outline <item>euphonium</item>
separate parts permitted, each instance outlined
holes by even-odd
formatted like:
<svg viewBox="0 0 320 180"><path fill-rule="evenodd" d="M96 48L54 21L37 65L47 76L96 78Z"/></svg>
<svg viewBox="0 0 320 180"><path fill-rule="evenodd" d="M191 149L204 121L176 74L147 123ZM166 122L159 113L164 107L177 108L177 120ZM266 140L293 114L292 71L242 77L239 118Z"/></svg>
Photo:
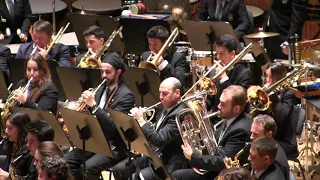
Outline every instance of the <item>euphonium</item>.
<svg viewBox="0 0 320 180"><path fill-rule="evenodd" d="M142 61L140 62L138 67L141 68L149 69L157 71L160 75L160 71L159 68L156 64L159 59L168 48L171 47L171 46L176 38L179 34L178 28L175 28L169 37L163 45L159 51L151 61L150 61L152 54L150 54L150 56L147 61Z"/></svg>
<svg viewBox="0 0 320 180"><path fill-rule="evenodd" d="M251 142L246 142L245 146L237 153L234 159L234 161L231 161L233 160L229 157L225 157L224 159L224 163L227 169L234 167L244 167L249 165L247 164L241 165L239 159L240 155L242 155L248 147L249 149L251 145Z"/></svg>
<svg viewBox="0 0 320 180"><path fill-rule="evenodd" d="M122 30L123 26L122 26L117 30L113 31L113 32L108 39L103 45L101 49L96 54L92 55L90 55L90 50L88 50L88 51L80 61L77 67L84 68L99 68L101 65L101 61L100 59L103 54L110 46L114 39Z"/></svg>
<svg viewBox="0 0 320 180"><path fill-rule="evenodd" d="M11 113L10 112L10 108L16 106L16 105L18 101L17 101L13 98L14 96L14 92L15 90L11 92L7 99L3 109L1 113L2 123L3 124L1 124L4 129L5 125L7 119ZM26 85L24 87L20 87L16 90L21 90L23 94L24 93L26 92L26 91L29 87L30 86L33 79L33 77L31 77L28 81Z"/></svg>
<svg viewBox="0 0 320 180"><path fill-rule="evenodd" d="M250 86L247 91L247 98L250 104L254 107L253 111L251 111L251 113L255 111L255 110L264 111L268 109L271 103L269 96L276 91L279 93L281 93L284 91L294 83L298 81L304 74L308 72L308 66L304 67L298 66L300 67L296 67L284 77L272 85L273 86L268 86L268 84L262 88L258 86Z"/></svg>

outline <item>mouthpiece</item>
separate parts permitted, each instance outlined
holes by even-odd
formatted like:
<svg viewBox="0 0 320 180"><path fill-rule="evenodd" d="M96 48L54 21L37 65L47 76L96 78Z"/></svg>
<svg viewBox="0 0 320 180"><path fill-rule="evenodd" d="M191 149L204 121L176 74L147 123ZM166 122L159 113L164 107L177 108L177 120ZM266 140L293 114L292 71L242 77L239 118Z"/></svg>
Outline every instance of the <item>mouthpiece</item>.
<svg viewBox="0 0 320 180"><path fill-rule="evenodd" d="M0 141L0 145L1 145L8 140L8 136L6 136Z"/></svg>

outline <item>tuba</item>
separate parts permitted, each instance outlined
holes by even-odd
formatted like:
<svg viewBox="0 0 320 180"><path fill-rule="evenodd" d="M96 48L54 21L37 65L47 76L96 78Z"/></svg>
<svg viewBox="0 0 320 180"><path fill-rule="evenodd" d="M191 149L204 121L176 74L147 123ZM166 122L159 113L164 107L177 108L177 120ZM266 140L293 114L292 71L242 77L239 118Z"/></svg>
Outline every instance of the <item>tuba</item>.
<svg viewBox="0 0 320 180"><path fill-rule="evenodd" d="M146 61L142 61L140 62L138 67L141 68L149 69L157 71L160 75L160 71L157 65L156 64L158 60L162 55L165 51L166 50L171 46L176 38L179 34L178 28L175 28L169 37L163 45L159 51L151 61L150 61L152 54L152 52L149 57Z"/></svg>
<svg viewBox="0 0 320 180"><path fill-rule="evenodd" d="M7 99L3 109L1 113L1 117L2 121L1 120L2 124L1 125L4 129L6 122L7 118L9 117L11 113L10 112L10 108L16 106L16 104L19 102L17 101L13 98L14 96L14 94L13 94L15 90L11 92ZM31 77L28 81L26 85L24 87L20 87L16 90L21 90L24 94L26 91L29 87L30 86L33 79L33 77Z"/></svg>
<svg viewBox="0 0 320 180"><path fill-rule="evenodd" d="M99 52L95 54L90 56L90 50L88 50L86 54L84 56L80 61L77 67L84 68L100 68L101 62L100 58L105 51L109 48L114 39L122 30L123 26L121 26L118 30L114 30L113 32L108 39L103 45Z"/></svg>
<svg viewBox="0 0 320 180"><path fill-rule="evenodd" d="M247 98L249 102L254 108L251 112L250 114L251 114L256 110L260 111L264 111L268 109L270 106L271 102L269 97L270 95L276 93L274 92L280 93L284 92L287 88L296 82L300 80L300 78L308 72L308 68L307 66L303 67L299 66L297 67L296 67L284 77L275 83L271 86L268 86L268 84L262 88L258 86L250 86L247 91Z"/></svg>
<svg viewBox="0 0 320 180"><path fill-rule="evenodd" d="M187 141L190 145L193 151L197 152L203 155L214 155L217 148L217 143L214 136L209 116L216 116L220 115L220 112L216 112L211 115L207 115L206 108L203 102L205 93L201 98L198 94L195 99L191 99L186 102L188 108L183 109L177 114L176 118L176 122L181 136L183 141ZM195 171L199 174L203 174L206 172L200 169L194 168Z"/></svg>
<svg viewBox="0 0 320 180"><path fill-rule="evenodd" d="M224 159L224 163L227 169L229 169L233 167L246 167L250 165L246 163L247 164L241 165L239 159L240 155L242 155L248 147L249 149L251 145L251 142L246 142L244 147L235 155L234 161L229 157L225 157Z"/></svg>

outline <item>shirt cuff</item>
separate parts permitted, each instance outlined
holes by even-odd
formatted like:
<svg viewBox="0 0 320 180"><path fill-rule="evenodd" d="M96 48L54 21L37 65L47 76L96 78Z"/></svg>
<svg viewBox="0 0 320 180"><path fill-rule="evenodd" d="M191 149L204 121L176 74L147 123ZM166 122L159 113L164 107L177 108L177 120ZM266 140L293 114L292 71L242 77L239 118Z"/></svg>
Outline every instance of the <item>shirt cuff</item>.
<svg viewBox="0 0 320 180"><path fill-rule="evenodd" d="M225 81L229 80L229 77L227 76L221 79L220 80L220 84L224 83Z"/></svg>
<svg viewBox="0 0 320 180"><path fill-rule="evenodd" d="M166 60L164 60L159 66L159 70L161 71L168 65L168 61Z"/></svg>

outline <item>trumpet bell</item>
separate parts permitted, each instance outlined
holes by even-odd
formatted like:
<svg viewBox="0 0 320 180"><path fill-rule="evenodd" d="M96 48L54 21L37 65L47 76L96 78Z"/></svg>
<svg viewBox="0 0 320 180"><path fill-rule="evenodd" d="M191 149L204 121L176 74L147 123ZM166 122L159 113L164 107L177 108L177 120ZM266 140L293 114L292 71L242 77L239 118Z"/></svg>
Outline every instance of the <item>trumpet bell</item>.
<svg viewBox="0 0 320 180"><path fill-rule="evenodd" d="M250 86L247 91L247 98L249 102L255 109L260 111L264 111L268 109L271 103L269 96L261 87L257 86Z"/></svg>
<svg viewBox="0 0 320 180"><path fill-rule="evenodd" d="M141 62L140 62L138 67L141 68L153 70L156 71L159 75L160 73L160 69L154 64L148 61L143 61Z"/></svg>
<svg viewBox="0 0 320 180"><path fill-rule="evenodd" d="M201 90L205 90L208 94L213 95L217 94L217 90L216 86L212 80L212 79L205 77L200 77L199 80L200 88Z"/></svg>

